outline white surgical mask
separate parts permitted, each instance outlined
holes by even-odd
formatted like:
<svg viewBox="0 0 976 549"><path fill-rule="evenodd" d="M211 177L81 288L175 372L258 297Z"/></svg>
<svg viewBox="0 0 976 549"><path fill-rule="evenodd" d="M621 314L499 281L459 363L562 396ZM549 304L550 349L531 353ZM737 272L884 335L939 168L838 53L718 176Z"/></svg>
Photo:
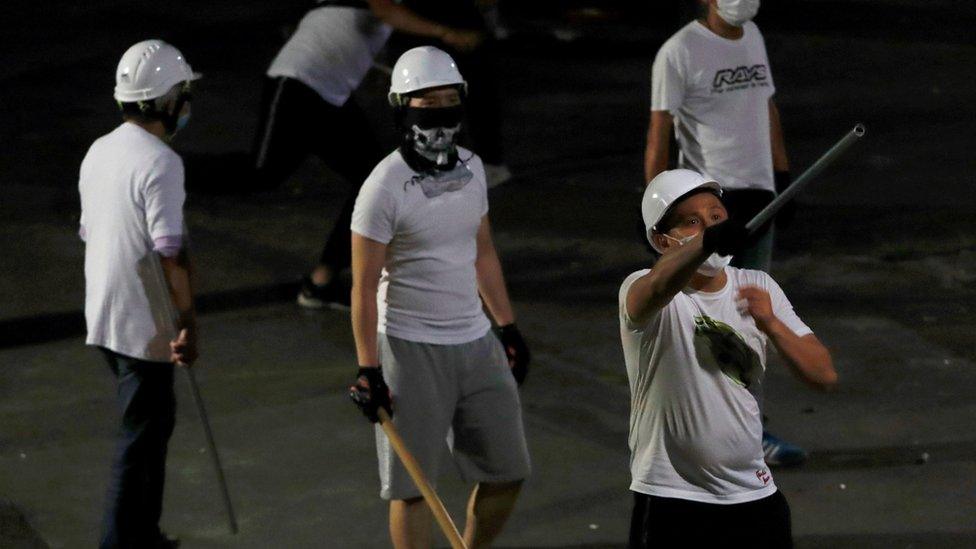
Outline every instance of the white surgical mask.
<svg viewBox="0 0 976 549"><path fill-rule="evenodd" d="M714 277L723 271L725 267L729 265L733 256L723 256L713 252L698 268L696 272L705 276ZM685 237L677 238L671 236L665 233L662 233L665 237L675 241L682 246L698 235L693 235Z"/></svg>
<svg viewBox="0 0 976 549"><path fill-rule="evenodd" d="M728 25L741 26L746 22L751 20L756 14L760 6L760 0L717 0L717 13Z"/></svg>

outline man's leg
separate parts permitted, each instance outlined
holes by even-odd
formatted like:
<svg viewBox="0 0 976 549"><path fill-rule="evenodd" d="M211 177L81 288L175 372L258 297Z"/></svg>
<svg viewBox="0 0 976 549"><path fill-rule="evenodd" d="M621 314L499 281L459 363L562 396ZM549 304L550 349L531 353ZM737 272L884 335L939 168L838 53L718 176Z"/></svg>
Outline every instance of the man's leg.
<svg viewBox="0 0 976 549"><path fill-rule="evenodd" d="M277 187L294 172L312 149L311 137L320 129L312 122L319 105L324 102L315 91L296 80L286 77L266 78L258 129L251 154L252 178L248 185L251 191L268 191Z"/></svg>
<svg viewBox="0 0 976 549"><path fill-rule="evenodd" d="M351 255L350 247L351 235L350 228L352 213L359 190L366 179L383 156L367 117L353 99L349 99L341 108L330 109L329 124L331 128L319 146L318 154L320 158L346 180L350 188L337 221L330 232L320 257L318 270L323 268L330 273L330 277L349 267Z"/></svg>
<svg viewBox="0 0 976 549"><path fill-rule="evenodd" d="M431 545L431 530L432 514L423 497L400 500L391 500L390 505L389 528L394 549L428 549Z"/></svg>
<svg viewBox="0 0 976 549"><path fill-rule="evenodd" d="M467 521L464 533L465 544L470 548L490 547L504 526L514 507L522 485L522 481L503 483L480 483L476 485L470 496L467 508Z"/></svg>
<svg viewBox="0 0 976 549"><path fill-rule="evenodd" d="M435 345L404 340L380 333L378 337L379 352L385 378L392 395L393 412L392 421L406 445L432 484L436 483L440 458L446 445L445 439L448 432L456 401L456 380L451 374L451 345ZM375 431L382 498L390 500L389 528L394 547L399 548L429 548L431 536L431 512L406 469L395 453L385 433L380 426L376 424Z"/></svg>
<svg viewBox="0 0 976 549"><path fill-rule="evenodd" d="M102 349L110 366L118 378L118 402L122 419L110 478L104 515L101 548L144 546L155 543L161 535L158 526L162 501L166 447L173 428L175 413L175 398L173 394L173 366L169 364L144 362Z"/></svg>

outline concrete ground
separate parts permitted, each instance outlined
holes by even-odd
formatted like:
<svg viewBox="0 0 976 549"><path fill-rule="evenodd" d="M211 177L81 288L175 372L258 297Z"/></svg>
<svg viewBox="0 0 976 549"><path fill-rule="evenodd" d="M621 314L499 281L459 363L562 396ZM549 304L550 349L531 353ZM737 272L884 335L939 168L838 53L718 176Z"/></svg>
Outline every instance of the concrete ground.
<svg viewBox="0 0 976 549"><path fill-rule="evenodd" d="M178 379L179 417L171 446L163 527L191 547L385 547L385 507L378 498L371 429L345 397L356 359L347 314L303 312L292 304L294 282L315 257L346 189L312 160L281 189L259 195L235 194L232 168L253 136L261 72L278 46L280 26L295 19L288 4L216 2L186 10L95 0L81 7L65 2L56 15L23 7L27 22L44 20L58 30L40 44L27 24L0 23L10 61L2 79L11 99L0 106L4 197L0 201L0 235L5 242L0 287L0 501L0 547L89 547L96 540L116 417L112 379L99 356L82 345L83 246L77 239L77 167L89 143L117 123L109 95L114 66L124 46L150 35L177 42L205 78L199 85L192 124L176 144L189 160L228 168L192 182L188 217L200 277L202 346L199 374L242 530L229 536L204 441L185 380ZM812 451L802 469L773 471L778 485L790 500L798 547L976 547L976 402L976 353L972 344L976 262L971 111L974 43L958 30L972 22L972 7L948 0L932 3L850 1L865 18L877 9L885 26L859 28L785 15L763 22L795 172L807 166L858 119L870 128L864 141L803 195L797 222L781 234L774 272L800 313L833 352L843 388L829 396L808 391L773 361L766 390L772 430ZM650 262L636 234L649 64L667 23L553 21L530 13L512 22L517 34L499 50L506 145L515 180L491 192L491 213L509 284L536 362L522 393L535 472L499 547L624 547L629 517L627 423L629 398L616 324L616 289L624 276ZM358 96L384 134L383 75L376 73ZM439 489L455 519L462 519L466 489L451 471L443 471ZM797 5L819 15L845 2L807 1ZM569 42L548 38L545 30L566 24L576 33ZM908 19L915 11L943 32L921 32Z"/></svg>

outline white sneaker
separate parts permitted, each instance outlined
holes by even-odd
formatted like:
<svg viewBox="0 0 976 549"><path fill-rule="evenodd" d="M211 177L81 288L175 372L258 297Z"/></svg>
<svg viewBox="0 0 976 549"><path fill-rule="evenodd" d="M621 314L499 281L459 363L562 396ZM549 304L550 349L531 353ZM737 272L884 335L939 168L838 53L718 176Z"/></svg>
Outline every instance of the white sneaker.
<svg viewBox="0 0 976 549"><path fill-rule="evenodd" d="M485 163L484 165L487 181L487 188L493 188L502 184L503 184L512 178L512 173L506 165L502 164L491 164Z"/></svg>

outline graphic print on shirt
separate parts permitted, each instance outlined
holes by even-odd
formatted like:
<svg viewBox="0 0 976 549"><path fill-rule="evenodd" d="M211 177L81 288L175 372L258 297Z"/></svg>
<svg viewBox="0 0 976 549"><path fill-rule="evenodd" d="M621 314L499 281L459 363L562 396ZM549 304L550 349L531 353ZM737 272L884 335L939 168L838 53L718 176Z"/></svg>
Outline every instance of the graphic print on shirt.
<svg viewBox="0 0 976 549"><path fill-rule="evenodd" d="M740 66L733 68L727 68L716 71L712 84L712 88L711 93L714 94L759 87L766 87L770 85L768 81L768 69L766 64L756 64L751 66Z"/></svg>
<svg viewBox="0 0 976 549"><path fill-rule="evenodd" d="M695 331L696 349L701 347L696 343L703 343L717 366L727 377L740 386L747 388L761 376L762 367L758 354L750 347L746 343L742 336L729 325L703 314L695 317Z"/></svg>

